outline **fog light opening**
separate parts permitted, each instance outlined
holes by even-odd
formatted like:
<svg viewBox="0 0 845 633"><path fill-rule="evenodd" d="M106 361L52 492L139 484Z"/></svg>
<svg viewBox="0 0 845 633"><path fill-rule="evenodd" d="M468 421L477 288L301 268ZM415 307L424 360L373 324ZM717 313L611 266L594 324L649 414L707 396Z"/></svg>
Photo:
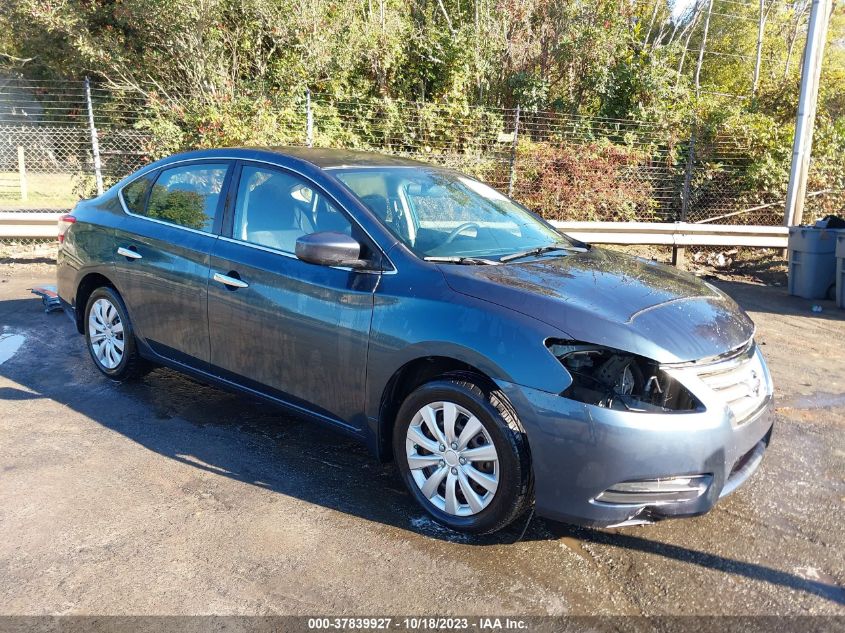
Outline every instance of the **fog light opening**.
<svg viewBox="0 0 845 633"><path fill-rule="evenodd" d="M618 505L640 505L644 504L655 505L670 503L688 502L698 498L706 492L712 481L712 474L700 474L665 478L621 482L605 490L595 498L595 502Z"/></svg>

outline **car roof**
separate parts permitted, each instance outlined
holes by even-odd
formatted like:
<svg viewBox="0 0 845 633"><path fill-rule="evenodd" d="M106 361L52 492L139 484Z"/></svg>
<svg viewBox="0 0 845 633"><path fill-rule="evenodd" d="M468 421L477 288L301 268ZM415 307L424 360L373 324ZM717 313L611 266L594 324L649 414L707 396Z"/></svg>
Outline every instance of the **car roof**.
<svg viewBox="0 0 845 633"><path fill-rule="evenodd" d="M301 147L269 147L265 148L251 148L291 157L306 161L322 169L350 167L414 167L431 166L422 162L403 157L357 150Z"/></svg>
<svg viewBox="0 0 845 633"><path fill-rule="evenodd" d="M432 168L436 166L423 162L399 156L357 150L301 147L293 146L247 146L193 150L169 156L153 164L159 166L181 160L217 158L238 158L247 160L262 157L266 159L273 155L307 163L319 169L386 167Z"/></svg>
<svg viewBox="0 0 845 633"><path fill-rule="evenodd" d="M274 158L286 158L303 167L307 166L316 170L327 170L349 168L376 168L380 167L442 169L436 165L399 156L357 150L301 147L295 146L241 146L239 147L223 147L192 150L167 156L147 165L127 176L115 185L118 189L143 174L175 164L186 161L215 159L254 160L273 161Z"/></svg>

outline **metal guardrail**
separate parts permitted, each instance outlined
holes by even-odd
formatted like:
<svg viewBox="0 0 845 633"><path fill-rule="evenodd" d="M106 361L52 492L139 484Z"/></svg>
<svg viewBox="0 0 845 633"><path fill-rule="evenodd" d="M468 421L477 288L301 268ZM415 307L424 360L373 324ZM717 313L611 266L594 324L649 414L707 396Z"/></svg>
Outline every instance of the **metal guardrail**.
<svg viewBox="0 0 845 633"><path fill-rule="evenodd" d="M566 222L556 221L551 223L567 235L588 243L629 245L662 245L682 248L692 246L741 246L761 248L787 248L789 229L784 226L744 226L685 223L607 222Z"/></svg>
<svg viewBox="0 0 845 633"><path fill-rule="evenodd" d="M658 245L679 247L700 246L740 246L764 248L787 248L788 228L783 226L751 226L713 225L686 223L600 222L568 222L554 221L554 226L569 235L582 241L600 244L641 245ZM0 212L0 239L34 239L55 237L57 233L57 222L63 213L42 213Z"/></svg>
<svg viewBox="0 0 845 633"><path fill-rule="evenodd" d="M57 220L67 212L0 212L0 239L32 239L57 238L58 233Z"/></svg>

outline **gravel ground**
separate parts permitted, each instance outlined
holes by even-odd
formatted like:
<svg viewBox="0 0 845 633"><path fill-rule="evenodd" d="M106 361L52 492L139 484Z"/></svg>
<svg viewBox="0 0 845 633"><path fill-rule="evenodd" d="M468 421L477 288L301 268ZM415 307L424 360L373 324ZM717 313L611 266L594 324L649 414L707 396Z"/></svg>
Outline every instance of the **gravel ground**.
<svg viewBox="0 0 845 633"><path fill-rule="evenodd" d="M717 282L751 312L777 385L777 419L773 444L754 479L706 516L642 527L589 530L533 519L495 537L464 538L437 527L417 509L390 466L382 466L352 442L271 407L197 383L170 370L158 369L139 382L117 387L97 374L74 327L61 313L46 314L27 288L53 282L54 271L47 256L40 261L0 260L0 603L0 614L493 614L845 614L845 531L842 526L845 484L845 314L828 302L809 302L787 296L783 288L728 281Z"/></svg>

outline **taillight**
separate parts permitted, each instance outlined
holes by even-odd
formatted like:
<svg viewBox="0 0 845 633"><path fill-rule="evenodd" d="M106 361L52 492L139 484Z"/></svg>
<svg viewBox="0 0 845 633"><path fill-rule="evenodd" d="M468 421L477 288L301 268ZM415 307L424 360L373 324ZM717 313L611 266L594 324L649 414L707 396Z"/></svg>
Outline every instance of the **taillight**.
<svg viewBox="0 0 845 633"><path fill-rule="evenodd" d="M71 224L76 223L76 218L71 214L65 214L60 217L58 221L58 240L59 244L63 243L65 235Z"/></svg>

